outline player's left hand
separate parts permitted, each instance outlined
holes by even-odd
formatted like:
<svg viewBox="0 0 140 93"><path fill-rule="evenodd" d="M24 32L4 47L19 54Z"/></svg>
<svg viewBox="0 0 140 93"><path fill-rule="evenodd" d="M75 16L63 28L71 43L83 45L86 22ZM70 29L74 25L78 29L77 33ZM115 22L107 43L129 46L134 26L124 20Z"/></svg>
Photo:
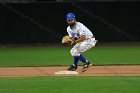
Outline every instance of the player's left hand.
<svg viewBox="0 0 140 93"><path fill-rule="evenodd" d="M62 38L62 42L61 42L63 45L70 46L74 44L76 42L72 39L70 38L72 37L70 37L67 35Z"/></svg>
<svg viewBox="0 0 140 93"><path fill-rule="evenodd" d="M71 45L74 45L75 44L75 40L72 40L71 43Z"/></svg>

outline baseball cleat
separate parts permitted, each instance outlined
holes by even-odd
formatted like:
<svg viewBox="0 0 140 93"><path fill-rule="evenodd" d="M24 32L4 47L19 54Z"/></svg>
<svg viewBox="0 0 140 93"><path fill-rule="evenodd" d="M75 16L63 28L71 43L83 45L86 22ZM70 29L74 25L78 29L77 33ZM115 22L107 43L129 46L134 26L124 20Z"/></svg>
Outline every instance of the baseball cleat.
<svg viewBox="0 0 140 93"><path fill-rule="evenodd" d="M76 67L74 64L72 65L66 70L71 71L75 71L77 69L77 65Z"/></svg>
<svg viewBox="0 0 140 93"><path fill-rule="evenodd" d="M84 72L88 70L88 68L93 64L89 62L86 64L85 63L82 69L82 72Z"/></svg>

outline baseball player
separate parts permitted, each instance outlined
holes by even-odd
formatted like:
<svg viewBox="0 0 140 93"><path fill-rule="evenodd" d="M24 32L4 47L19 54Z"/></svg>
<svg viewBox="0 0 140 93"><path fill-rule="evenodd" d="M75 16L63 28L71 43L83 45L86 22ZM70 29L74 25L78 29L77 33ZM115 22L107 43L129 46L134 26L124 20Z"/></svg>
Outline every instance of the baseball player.
<svg viewBox="0 0 140 93"><path fill-rule="evenodd" d="M71 55L74 57L74 63L66 70L71 71L75 71L77 68L78 62L79 60L83 62L84 64L83 69L82 67L82 72L86 71L86 70L93 64L89 62L82 54L84 52L90 49L95 46L96 42L95 38L91 31L84 25L81 23L76 21L76 18L74 13L68 13L66 16L66 20L69 26L67 28L67 32L70 37L74 40L74 45L72 49L70 51Z"/></svg>

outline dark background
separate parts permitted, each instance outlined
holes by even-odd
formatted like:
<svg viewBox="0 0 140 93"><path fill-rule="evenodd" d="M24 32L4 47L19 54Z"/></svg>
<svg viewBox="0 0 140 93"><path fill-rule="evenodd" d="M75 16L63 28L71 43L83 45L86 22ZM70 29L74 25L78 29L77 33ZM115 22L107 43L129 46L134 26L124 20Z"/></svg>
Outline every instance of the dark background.
<svg viewBox="0 0 140 93"><path fill-rule="evenodd" d="M67 34L66 29L67 25L65 17L68 12L72 12L75 13L77 20L81 22L85 25L92 31L96 38L99 42L139 42L140 40L140 2L134 2L130 1L132 2L62 2L40 3L42 2L36 3L35 2L29 3L1 3L0 6L0 44L34 44L43 43L41 44L48 43L60 43L62 38L62 36Z"/></svg>

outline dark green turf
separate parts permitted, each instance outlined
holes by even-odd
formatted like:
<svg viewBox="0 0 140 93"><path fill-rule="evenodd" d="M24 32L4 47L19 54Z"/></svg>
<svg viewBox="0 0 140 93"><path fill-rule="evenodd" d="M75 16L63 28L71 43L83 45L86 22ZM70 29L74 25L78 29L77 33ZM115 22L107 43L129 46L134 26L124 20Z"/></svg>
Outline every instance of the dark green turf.
<svg viewBox="0 0 140 93"><path fill-rule="evenodd" d="M34 78L0 78L0 93L139 93L140 81L140 77L38 77Z"/></svg>
<svg viewBox="0 0 140 93"><path fill-rule="evenodd" d="M62 65L69 65L73 63L73 59L70 54L70 47L40 47L36 48L0 48L0 66L45 66ZM92 62L96 65L121 65L119 64L124 65L128 64L129 65L136 64L140 64L140 60L139 55L140 57L140 46L114 46L106 47L96 46L96 47L84 53L83 55ZM82 65L81 61L80 63L79 61L80 65Z"/></svg>

